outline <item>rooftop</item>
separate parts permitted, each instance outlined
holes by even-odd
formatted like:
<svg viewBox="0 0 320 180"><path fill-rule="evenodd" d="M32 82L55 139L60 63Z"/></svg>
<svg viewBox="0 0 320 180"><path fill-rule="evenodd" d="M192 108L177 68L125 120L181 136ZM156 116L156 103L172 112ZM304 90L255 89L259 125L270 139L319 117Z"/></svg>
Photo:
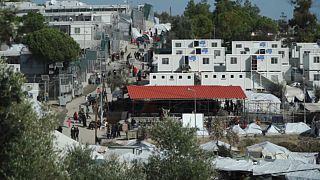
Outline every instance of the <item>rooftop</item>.
<svg viewBox="0 0 320 180"><path fill-rule="evenodd" d="M240 86L128 86L128 90L129 96L132 100L184 100L203 99L246 99L246 95Z"/></svg>

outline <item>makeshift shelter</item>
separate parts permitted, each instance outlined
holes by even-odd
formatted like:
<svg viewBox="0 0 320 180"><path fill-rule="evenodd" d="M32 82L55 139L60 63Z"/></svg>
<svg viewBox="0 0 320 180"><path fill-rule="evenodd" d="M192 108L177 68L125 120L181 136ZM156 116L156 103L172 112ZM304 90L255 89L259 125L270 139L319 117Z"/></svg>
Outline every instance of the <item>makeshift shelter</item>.
<svg viewBox="0 0 320 180"><path fill-rule="evenodd" d="M299 88L295 87L292 87L287 85L286 88L285 92L285 96L288 101L288 102L292 102L292 104L295 100L296 99L300 101L303 101L304 99L304 95L303 91Z"/></svg>
<svg viewBox="0 0 320 180"><path fill-rule="evenodd" d="M273 125L272 126L271 124L267 130L266 135L281 135L281 129Z"/></svg>
<svg viewBox="0 0 320 180"><path fill-rule="evenodd" d="M311 180L319 179L320 175L320 165L304 163L300 161L281 159L277 159L272 161L266 160L259 160L258 162L254 162L251 160L239 160L228 158L218 157L213 160L213 165L214 163L216 169L222 171L226 171L231 174L232 172L237 173L238 177L242 173L247 176L248 174L251 175L252 179L258 179L256 177L260 176L259 180L260 179L265 179L269 176L270 177L277 177L281 176L286 179L291 180L307 180L307 179Z"/></svg>
<svg viewBox="0 0 320 180"><path fill-rule="evenodd" d="M247 128L245 130L246 134L249 135L255 135L262 134L262 130L260 126L255 123L250 123L252 124L249 124Z"/></svg>
<svg viewBox="0 0 320 180"><path fill-rule="evenodd" d="M230 144L220 141L216 141L217 140L213 141L210 141L204 144L202 144L201 143L200 148L206 151L217 151L219 150L218 146L224 146L229 149L230 148ZM238 148L234 147L231 147L231 150L234 151L238 151Z"/></svg>
<svg viewBox="0 0 320 180"><path fill-rule="evenodd" d="M41 104L40 102L32 98L33 99L29 98L31 99L28 99L32 106L32 108L39 118L43 117L44 115L44 113L42 109Z"/></svg>
<svg viewBox="0 0 320 180"><path fill-rule="evenodd" d="M280 113L280 107L281 103L280 99L272 94L262 93L257 93L250 91L246 91L246 96L247 94L248 99L246 102L246 108L248 112L261 112L276 113Z"/></svg>
<svg viewBox="0 0 320 180"><path fill-rule="evenodd" d="M287 123L285 126L285 134L300 134L307 131L311 129L308 125L302 122L298 122L300 123Z"/></svg>
<svg viewBox="0 0 320 180"><path fill-rule="evenodd" d="M267 141L262 143L261 143L250 146L249 145L246 149L246 152L247 156L253 157L256 158L277 159L288 159L290 152L289 150L285 148L269 142Z"/></svg>
<svg viewBox="0 0 320 180"><path fill-rule="evenodd" d="M57 151L60 157L63 157L67 155L68 151L70 148L77 147L81 145L80 143L61 133L57 131L54 131L54 137L55 137L53 142L53 146L55 150L56 151ZM104 156L100 154L95 151L92 151L91 157L93 158L91 159L100 159L100 160L104 159Z"/></svg>
<svg viewBox="0 0 320 180"><path fill-rule="evenodd" d="M240 136L245 136L246 135L246 131L241 128L239 124L238 125L234 125L232 128L232 131L239 135Z"/></svg>
<svg viewBox="0 0 320 180"><path fill-rule="evenodd" d="M142 36L136 28L132 28L131 32L132 36L133 39L137 39L137 38Z"/></svg>
<svg viewBox="0 0 320 180"><path fill-rule="evenodd" d="M312 113L319 112L320 112L320 103L304 103L305 109Z"/></svg>

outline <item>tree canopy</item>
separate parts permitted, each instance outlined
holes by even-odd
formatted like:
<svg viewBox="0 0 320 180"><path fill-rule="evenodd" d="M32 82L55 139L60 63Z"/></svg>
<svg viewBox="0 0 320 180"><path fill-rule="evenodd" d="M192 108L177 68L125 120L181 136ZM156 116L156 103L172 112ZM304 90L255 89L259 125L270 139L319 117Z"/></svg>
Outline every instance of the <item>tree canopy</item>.
<svg viewBox="0 0 320 180"><path fill-rule="evenodd" d="M169 21L172 25L172 30L170 33L169 38L176 39L196 38L200 39L211 38L219 38L225 40L226 42L234 40L270 40L275 37L279 29L277 22L269 18L259 15L260 11L258 7L254 5L248 0L243 1L220 0L216 0L214 4L215 8L212 12L210 6L207 0L203 0L196 4L194 0L190 0L188 3L182 16L174 16L170 18L167 13L158 14L160 21L165 22Z"/></svg>
<svg viewBox="0 0 320 180"><path fill-rule="evenodd" d="M200 150L196 142L195 136L194 135L196 130L192 129L183 128L180 122L172 119L166 116L163 121L159 122L150 130L151 138L156 144L157 147L162 151L161 155L157 154L150 157L146 169L148 179L212 179L215 173L213 166L211 164L211 158L204 152Z"/></svg>
<svg viewBox="0 0 320 180"><path fill-rule="evenodd" d="M295 34L295 40L299 42L313 42L318 38L320 37L319 35L320 29L318 22L317 24L317 19L315 15L310 12L310 9L312 4L312 0L292 0L291 3L295 6L294 10L293 17L294 18L289 21L290 26L294 28Z"/></svg>
<svg viewBox="0 0 320 180"><path fill-rule="evenodd" d="M19 29L19 33L24 34L25 34L40 30L46 27L45 20L44 16L42 14L34 12L29 12L28 14L23 16L19 19L22 24L22 25Z"/></svg>
<svg viewBox="0 0 320 180"><path fill-rule="evenodd" d="M23 42L28 45L33 54L40 56L46 59L47 61L52 62L72 61L74 60L78 57L80 50L79 44L73 40L70 36L58 30L57 30L50 28L46 28L30 33L24 38Z"/></svg>

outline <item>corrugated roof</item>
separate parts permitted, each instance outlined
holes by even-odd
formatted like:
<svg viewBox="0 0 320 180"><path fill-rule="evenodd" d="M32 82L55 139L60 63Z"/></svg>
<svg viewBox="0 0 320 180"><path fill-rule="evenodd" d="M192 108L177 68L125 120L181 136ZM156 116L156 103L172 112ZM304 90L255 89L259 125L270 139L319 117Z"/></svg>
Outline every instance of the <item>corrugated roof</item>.
<svg viewBox="0 0 320 180"><path fill-rule="evenodd" d="M128 86L129 97L134 100L162 100L177 99L175 100L184 99L194 99L196 95L196 99L246 99L246 95L240 86Z"/></svg>

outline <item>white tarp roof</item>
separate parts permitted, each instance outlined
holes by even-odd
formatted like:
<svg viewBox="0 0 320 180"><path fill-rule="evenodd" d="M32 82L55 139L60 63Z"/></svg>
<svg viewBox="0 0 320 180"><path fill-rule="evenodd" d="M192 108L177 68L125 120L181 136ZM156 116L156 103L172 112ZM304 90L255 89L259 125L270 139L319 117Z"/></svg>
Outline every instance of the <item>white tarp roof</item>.
<svg viewBox="0 0 320 180"><path fill-rule="evenodd" d="M130 153L126 153L119 156L119 161L122 162L132 162L133 160L137 160L142 162L146 162L145 163L149 160L148 159L153 153L148 151L144 151L138 155L136 154Z"/></svg>
<svg viewBox="0 0 320 180"><path fill-rule="evenodd" d="M250 123L252 124L249 124L247 128L246 127L245 131L247 134L247 135L262 134L262 130L260 126L255 123Z"/></svg>
<svg viewBox="0 0 320 180"><path fill-rule="evenodd" d="M262 160L258 161L255 165L251 160L237 160L229 158L217 157L213 162L216 168L217 169L225 171L239 171L252 172L253 176L261 175L265 175L269 174L274 176L285 175L287 179L293 180L312 179L319 179L320 175L320 165L310 164L306 164L302 162L298 161L290 160L279 160L279 159L272 161L268 161Z"/></svg>
<svg viewBox="0 0 320 180"><path fill-rule="evenodd" d="M39 118L43 117L44 113L42 109L41 104L40 102L32 98L30 98L28 99L31 104L33 109Z"/></svg>
<svg viewBox="0 0 320 180"><path fill-rule="evenodd" d="M214 159L213 164L215 165L216 169L227 171L252 171L253 167L253 163L252 160L238 160L227 157L227 158L222 157L218 157Z"/></svg>
<svg viewBox="0 0 320 180"><path fill-rule="evenodd" d="M277 103L281 103L280 99L272 94L264 93L256 93L251 91L247 91L244 93L246 93L249 103L250 101L255 102L264 102Z"/></svg>
<svg viewBox="0 0 320 180"><path fill-rule="evenodd" d="M266 135L281 135L280 130L279 128L273 125L271 125L268 130L267 129Z"/></svg>
<svg viewBox="0 0 320 180"><path fill-rule="evenodd" d="M285 126L285 133L288 134L300 134L306 131L311 129L308 125L302 122L298 122L300 123L287 123Z"/></svg>
<svg viewBox="0 0 320 180"><path fill-rule="evenodd" d="M201 143L200 148L207 151L218 151L217 141L216 140L214 141L210 141L204 144L202 144ZM224 146L229 149L230 148L230 144L220 141L218 141L218 145L220 146ZM237 151L239 150L235 147L231 147L231 150L233 151Z"/></svg>
<svg viewBox="0 0 320 180"><path fill-rule="evenodd" d="M234 125L232 128L232 131L241 136L242 134L242 136L245 135L246 135L245 129L244 131L239 125L238 123L238 125Z"/></svg>
<svg viewBox="0 0 320 180"><path fill-rule="evenodd" d="M285 160L277 159L278 160L270 161L272 162L261 160L263 161L259 161L259 165L253 166L253 175L275 174L280 174L292 172L303 171L309 170L313 170L317 169L320 170L320 165L310 164L306 164L300 161L289 160Z"/></svg>
<svg viewBox="0 0 320 180"><path fill-rule="evenodd" d="M265 158L267 156L271 157L273 159L288 159L288 158L290 151L287 149L281 146L279 146L275 144L271 143L267 141L262 143L261 143L246 147L247 153L254 152L260 152L262 153L262 157Z"/></svg>
<svg viewBox="0 0 320 180"><path fill-rule="evenodd" d="M132 32L132 37L135 39L142 36L139 31L135 28L132 28L131 34Z"/></svg>
<svg viewBox="0 0 320 180"><path fill-rule="evenodd" d="M70 148L76 147L80 145L80 143L65 135L55 130L54 133L55 138L54 139L53 143L54 145L54 149L60 153L58 154L62 157L66 156L67 153ZM103 155L100 154L95 151L92 151L92 155L91 155L93 159L104 159Z"/></svg>
<svg viewBox="0 0 320 180"><path fill-rule="evenodd" d="M299 171L287 173L285 173L285 176L287 180L318 180L320 176L320 170L318 169L314 170L311 170Z"/></svg>
<svg viewBox="0 0 320 180"><path fill-rule="evenodd" d="M305 107L308 111L313 112L320 112L320 103L305 103Z"/></svg>
<svg viewBox="0 0 320 180"><path fill-rule="evenodd" d="M294 98L296 98L300 101L303 101L304 99L304 95L303 91L299 88L295 87L293 87L286 85L285 96L287 98L288 102L294 102Z"/></svg>

